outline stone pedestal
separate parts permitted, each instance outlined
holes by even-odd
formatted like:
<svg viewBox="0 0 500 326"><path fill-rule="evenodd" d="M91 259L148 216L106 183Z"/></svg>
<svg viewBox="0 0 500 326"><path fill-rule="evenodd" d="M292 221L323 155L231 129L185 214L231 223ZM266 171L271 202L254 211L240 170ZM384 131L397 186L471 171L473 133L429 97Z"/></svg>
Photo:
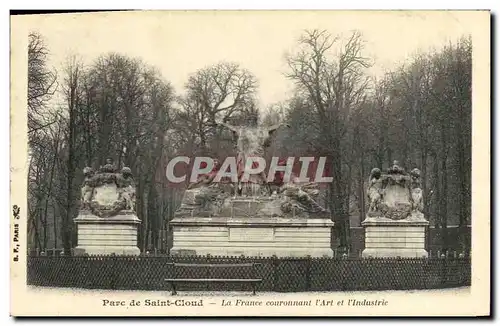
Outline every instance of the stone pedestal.
<svg viewBox="0 0 500 326"><path fill-rule="evenodd" d="M331 229L334 223L329 219L324 218L304 219L275 217L269 218L235 216L233 217L178 217L170 222L173 232L173 247L170 253L180 255L195 255L252 256L304 257L308 256L315 257L330 257L334 255L331 246ZM243 210L246 214L252 211L247 209Z"/></svg>
<svg viewBox="0 0 500 326"><path fill-rule="evenodd" d="M418 258L427 257L428 253L425 249L425 229L429 222L423 219L419 220L403 219L405 220L393 220L385 218L367 218L362 224L365 230L365 248L361 255L364 257L399 257Z"/></svg>
<svg viewBox="0 0 500 326"><path fill-rule="evenodd" d="M132 212L123 211L112 217L100 217L90 214L80 214L74 221L77 227L78 241L78 245L74 250L74 255L109 255L113 254L120 255L140 255L140 250L137 245L137 240L138 228L140 221L136 215Z"/></svg>

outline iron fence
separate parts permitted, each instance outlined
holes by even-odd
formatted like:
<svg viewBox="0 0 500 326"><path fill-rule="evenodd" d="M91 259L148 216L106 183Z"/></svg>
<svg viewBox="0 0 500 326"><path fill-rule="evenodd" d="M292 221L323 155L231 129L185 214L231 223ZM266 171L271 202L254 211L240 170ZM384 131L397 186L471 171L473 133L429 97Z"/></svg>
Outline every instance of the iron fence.
<svg viewBox="0 0 500 326"><path fill-rule="evenodd" d="M469 257L472 255L472 251L445 250L436 250L428 250L428 258L458 258ZM27 256L67 256L62 248L48 248L45 250L41 250L37 249L33 250L31 249L27 251ZM364 249L350 250L344 251L337 248L331 250L334 258L344 258L346 254L350 258L361 258ZM168 251L156 249L152 248L154 249L144 251L140 254L147 256L162 257L169 256ZM74 255L73 250L72 249L70 255Z"/></svg>
<svg viewBox="0 0 500 326"><path fill-rule="evenodd" d="M29 256L27 262L27 280L29 285L59 287L136 290L172 290L163 279L173 277L173 269L172 262L192 263L229 264L254 262L259 263L256 267L256 272L264 281L258 285L257 290L279 292L386 290L431 289L451 287L470 286L471 280L471 268L470 257L410 258L303 258L189 256ZM184 268L176 271L176 276L184 278L252 278L250 269L234 267L206 270L198 268ZM182 290L231 291L245 290L245 284L208 284L180 284Z"/></svg>

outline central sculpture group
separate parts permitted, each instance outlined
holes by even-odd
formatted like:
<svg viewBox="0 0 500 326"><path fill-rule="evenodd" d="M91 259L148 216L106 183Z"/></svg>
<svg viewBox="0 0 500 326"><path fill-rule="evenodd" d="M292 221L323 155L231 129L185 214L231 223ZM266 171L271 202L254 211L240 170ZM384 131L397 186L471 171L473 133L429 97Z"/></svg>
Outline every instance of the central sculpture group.
<svg viewBox="0 0 500 326"><path fill-rule="evenodd" d="M217 216L225 203L240 198L248 198L263 199L262 209L258 211L258 216L283 216L292 214L297 217L320 213L328 214L328 210L321 206L317 201L320 193L318 184L314 182L300 182L298 176L292 172L288 181L284 181L284 171L277 171L272 182L268 182L269 179L263 171L257 174L250 174L244 179L245 169L251 168L244 163L251 157L263 157L266 149L270 144L275 133L280 127L288 125L279 124L269 127L238 127L223 123L218 123L231 131L236 151L237 183L222 179L221 182L213 182L222 165L216 160L211 172L200 176L197 180L189 185L184 196L180 209L175 214L179 216L186 215ZM278 161L278 166L285 166L287 162L284 158Z"/></svg>

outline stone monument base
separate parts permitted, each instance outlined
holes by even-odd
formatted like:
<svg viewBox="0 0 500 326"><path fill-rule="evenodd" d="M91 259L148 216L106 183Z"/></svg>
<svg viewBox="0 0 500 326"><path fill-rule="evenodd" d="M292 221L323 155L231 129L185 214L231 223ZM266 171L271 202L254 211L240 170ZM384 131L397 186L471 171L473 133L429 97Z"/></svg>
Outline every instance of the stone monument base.
<svg viewBox="0 0 500 326"><path fill-rule="evenodd" d="M78 245L74 250L74 255L113 255L140 255L140 250L137 245L137 232L140 221L136 215L132 212L122 211L119 215L106 218L101 218L92 214L81 214L73 221L77 224L78 241Z"/></svg>
<svg viewBox="0 0 500 326"><path fill-rule="evenodd" d="M331 246L331 229L334 223L329 219L323 218L305 219L274 217L276 218L244 217L179 217L169 222L173 229L173 247L170 254L177 255L188 255L243 256L265 257L275 255L279 257L333 257Z"/></svg>
<svg viewBox="0 0 500 326"><path fill-rule="evenodd" d="M365 229L365 248L362 253L362 257L397 257L418 258L427 257L428 253L425 249L425 227L430 223L425 220L413 220L409 219L399 220L393 220L385 218L368 218L361 223Z"/></svg>

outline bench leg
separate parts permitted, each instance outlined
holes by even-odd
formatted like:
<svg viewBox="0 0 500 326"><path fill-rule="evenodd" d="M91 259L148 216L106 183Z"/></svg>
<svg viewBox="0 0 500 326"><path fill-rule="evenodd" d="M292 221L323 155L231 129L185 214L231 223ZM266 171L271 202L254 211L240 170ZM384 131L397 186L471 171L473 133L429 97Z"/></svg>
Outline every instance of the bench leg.
<svg viewBox="0 0 500 326"><path fill-rule="evenodd" d="M175 286L175 282L173 282L171 283L172 289L172 295L177 295L176 287Z"/></svg>

